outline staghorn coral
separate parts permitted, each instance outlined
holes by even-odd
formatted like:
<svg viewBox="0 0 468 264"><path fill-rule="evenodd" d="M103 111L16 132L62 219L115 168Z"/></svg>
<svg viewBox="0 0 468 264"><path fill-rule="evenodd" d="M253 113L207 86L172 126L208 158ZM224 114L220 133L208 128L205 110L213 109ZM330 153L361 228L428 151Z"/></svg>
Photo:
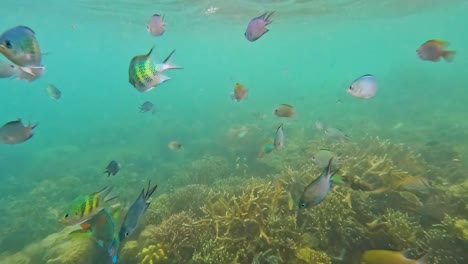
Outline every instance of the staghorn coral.
<svg viewBox="0 0 468 264"><path fill-rule="evenodd" d="M149 264L166 263L168 259L168 258L165 254L164 250L161 244L159 243L155 245L151 245L145 248L140 252L138 253L137 257L140 258L141 262L139 263L144 264Z"/></svg>
<svg viewBox="0 0 468 264"><path fill-rule="evenodd" d="M199 236L205 232L202 230L197 230L195 226L191 225L195 217L193 213L187 212L180 212L182 213L175 214L166 219L159 225L147 225L140 235L139 240L139 244L146 247L159 243L163 249L168 259L173 263L186 263L192 256L196 246L199 244Z"/></svg>
<svg viewBox="0 0 468 264"><path fill-rule="evenodd" d="M270 183L253 183L245 185L244 193L236 196L226 192L211 192L207 203L202 209L205 214L200 220L193 222L195 226L209 230L208 236L214 237L211 250L204 250L197 252L197 258L209 261L211 254L202 254L217 251L218 258L234 257L239 263L251 263L257 253L271 249L277 250L285 260L294 255L295 243L300 234L294 231L295 221L294 212L288 206L289 194L279 185Z"/></svg>

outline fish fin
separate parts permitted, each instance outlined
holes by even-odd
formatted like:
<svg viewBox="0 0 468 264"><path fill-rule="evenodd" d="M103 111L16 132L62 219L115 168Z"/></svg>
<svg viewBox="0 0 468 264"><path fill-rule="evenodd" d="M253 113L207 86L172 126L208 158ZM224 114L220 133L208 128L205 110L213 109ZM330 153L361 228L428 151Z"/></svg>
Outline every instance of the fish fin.
<svg viewBox="0 0 468 264"><path fill-rule="evenodd" d="M452 62L456 53L455 51L445 51L443 55L443 57L446 61L451 62Z"/></svg>
<svg viewBox="0 0 468 264"><path fill-rule="evenodd" d="M338 172L339 169L337 169L334 171L332 171L333 167L332 164L333 166L333 161L335 157L333 157L335 156L331 157L326 168L324 170L325 174L324 174L327 179L331 181L331 177L337 172Z"/></svg>
<svg viewBox="0 0 468 264"><path fill-rule="evenodd" d="M148 188L146 194L144 196L144 200L147 201L154 192L156 190L157 186L156 184L152 189L151 186L151 181L149 181L148 184Z"/></svg>
<svg viewBox="0 0 468 264"><path fill-rule="evenodd" d="M170 61L171 56L173 55L176 50L174 49L166 58L163 62L162 66L163 72L164 70L175 69L183 69L183 68L173 64Z"/></svg>
<svg viewBox="0 0 468 264"><path fill-rule="evenodd" d="M118 196L108 197L110 192L112 191L113 187L114 186L108 186L98 192L98 195L102 197L102 199L104 202L108 202L117 198L118 198Z"/></svg>
<svg viewBox="0 0 468 264"><path fill-rule="evenodd" d="M159 83L157 84L161 84L171 79L171 78L165 75L160 74ZM151 88L152 89L155 87ZM148 90L150 90L149 88Z"/></svg>
<svg viewBox="0 0 468 264"><path fill-rule="evenodd" d="M270 17L276 12L274 11L270 12L264 19L267 23L267 25L273 22L274 21L270 20ZM265 15L267 14L266 12Z"/></svg>
<svg viewBox="0 0 468 264"><path fill-rule="evenodd" d="M33 70L29 67L20 67L21 70L31 75L36 76L32 71Z"/></svg>

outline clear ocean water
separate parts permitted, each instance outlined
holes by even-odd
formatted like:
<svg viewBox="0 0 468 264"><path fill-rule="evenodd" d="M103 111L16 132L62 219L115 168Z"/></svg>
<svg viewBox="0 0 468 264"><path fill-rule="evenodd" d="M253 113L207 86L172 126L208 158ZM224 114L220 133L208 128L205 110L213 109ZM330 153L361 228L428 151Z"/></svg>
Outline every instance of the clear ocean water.
<svg viewBox="0 0 468 264"><path fill-rule="evenodd" d="M205 0L195 1L173 0L87 0L65 1L2 0L0 10L0 33L20 24L34 29L43 53L44 76L32 82L0 78L0 124L20 118L26 123L39 123L31 139L21 144L0 146L0 263L108 263L102 260L76 253L76 259L63 260L55 255L70 249L59 248L69 240L50 246L58 248L52 253L32 253L31 245L41 245L46 237L62 231L65 226L57 221L63 208L77 196L97 191L111 184L123 207L129 207L149 181L159 184L149 209L131 240L139 242L133 254L122 241L122 263L329 263L299 258L296 248L306 248L305 243L295 240L294 253L287 254L271 244L246 253L234 246L228 258L213 259L199 257L203 243L193 244L192 254L182 259L166 240L164 250L167 259L145 260L139 252L153 243L142 235L146 226L160 226L174 215L197 210L205 205L206 201L185 209L175 209L163 216L158 216L159 197L183 193L186 187L197 183L214 192L230 188L246 190L242 185L254 179L271 183L289 170L302 170L304 165L311 166L310 154L321 148L333 148L335 152L345 151L347 144L369 147L370 138L384 139L397 146L404 146L433 173L414 175L429 178L437 191L429 190L423 194L413 193L426 205L431 198L452 192L449 203L458 205L441 214L450 216L454 226L445 228L447 239L456 241L456 249L443 251L443 242L429 241L425 235L404 242L372 241L353 246L343 244L339 249L326 251L332 247L306 244L308 249L324 252L332 263L359 263L353 253L372 249L403 250L416 248L432 255L431 263L467 263L468 231L468 198L466 194L468 161L467 121L468 49L468 2L461 0L380 0L252 0ZM147 53L153 45L155 61L161 61L175 48L172 61L184 69L166 72L172 79L145 93L139 93L128 81L128 67L132 57ZM430 219L418 209L406 211L395 200L389 205L379 205L400 189L376 197L377 204L374 215L387 206L412 218L422 234L449 222L448 218ZM451 43L446 49L457 51L453 61L428 62L418 59L416 49L428 39L441 39ZM352 97L345 91L354 79L368 73L377 76L379 88L375 98L364 100ZM268 32L255 42L246 41L244 34L248 21L266 11L275 11ZM258 148L284 122L286 148L261 159L257 157ZM314 125L317 120L344 131L351 138L343 146L326 138ZM165 14L166 31L161 37L152 37L146 30L146 22L154 13ZM281 119L273 115L274 107L283 103L294 105L296 114L293 118ZM230 96L237 81L248 89L248 98L240 102L231 101ZM123 167L117 176L107 177L103 172L110 160L118 160ZM155 104L156 114L140 113L138 107L147 100ZM51 83L63 92L60 100L50 99L46 89ZM259 261L259 254L270 249L278 252L279 258ZM166 146L175 139L183 144L181 151L172 151ZM295 203L303 188L297 193L285 187ZM352 195L366 192L347 185ZM387 155L384 147L368 155ZM362 161L362 151L347 154ZM312 180L319 175L315 172L302 177ZM244 137L235 132L246 128L248 132ZM177 203L190 203L188 196ZM367 216L362 224L375 220ZM11 260L21 254L21 260Z"/></svg>

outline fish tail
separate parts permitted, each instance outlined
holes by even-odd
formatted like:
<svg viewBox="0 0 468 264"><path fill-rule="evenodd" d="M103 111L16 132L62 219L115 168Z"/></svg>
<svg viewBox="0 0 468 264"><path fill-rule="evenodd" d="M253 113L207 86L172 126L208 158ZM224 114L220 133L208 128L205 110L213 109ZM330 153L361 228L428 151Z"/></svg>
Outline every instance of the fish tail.
<svg viewBox="0 0 468 264"><path fill-rule="evenodd" d="M270 12L269 14L267 13L265 13L266 16L264 20L267 22L267 25L273 22L273 20L270 20L270 17L276 12L274 11Z"/></svg>
<svg viewBox="0 0 468 264"><path fill-rule="evenodd" d="M331 157L326 168L325 169L326 173L325 175L328 180L331 180L331 178L334 174L338 172L339 169L337 169L333 170L333 163L334 157L335 156Z"/></svg>
<svg viewBox="0 0 468 264"><path fill-rule="evenodd" d="M108 197L110 192L112 191L113 187L114 186L108 186L106 187L100 191L99 191L97 195L99 196L99 200L103 201L104 202L108 202L112 200L117 198L118 196L119 195L112 197ZM110 173L109 174L110 176Z"/></svg>
<svg viewBox="0 0 468 264"><path fill-rule="evenodd" d="M456 53L456 51L445 51L443 55L443 57L446 61L450 62L453 61L454 57Z"/></svg>
<svg viewBox="0 0 468 264"><path fill-rule="evenodd" d="M157 187L157 185L155 185L152 189L150 186L150 182L152 181L149 181L148 184L148 188L146 194L144 194L144 189L143 192L143 196L145 203L146 201L146 206L145 211L145 213L148 208L150 204L148 201L152 194L153 194Z"/></svg>
<svg viewBox="0 0 468 264"><path fill-rule="evenodd" d="M183 68L171 63L170 60L170 59L176 50L174 49L167 57L163 62L162 67L162 71L172 69L183 69Z"/></svg>

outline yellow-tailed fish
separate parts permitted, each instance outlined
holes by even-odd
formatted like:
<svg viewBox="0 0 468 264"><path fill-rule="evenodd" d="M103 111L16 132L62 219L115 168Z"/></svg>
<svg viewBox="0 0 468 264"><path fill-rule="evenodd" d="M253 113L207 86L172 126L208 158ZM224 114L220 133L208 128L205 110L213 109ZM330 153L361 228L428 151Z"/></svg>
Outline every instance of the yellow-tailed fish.
<svg viewBox="0 0 468 264"><path fill-rule="evenodd" d="M427 254L424 255L417 259L410 259L406 257L402 253L398 251L384 250L369 250L363 253L361 264L424 264L428 263Z"/></svg>
<svg viewBox="0 0 468 264"><path fill-rule="evenodd" d="M158 85L170 79L171 78L162 74L165 70L173 69L182 69L179 67L171 64L169 61L175 50L172 51L162 64L155 64L150 57L154 47L145 55L140 55L133 57L130 63L128 71L129 79L130 84L140 92L145 92L150 90L154 88Z"/></svg>
<svg viewBox="0 0 468 264"><path fill-rule="evenodd" d="M102 210L105 203L118 197L116 196L112 197L108 197L113 187L109 186L100 191L87 195L80 196L75 199L66 209L60 217L60 221L68 225L80 224L93 217L97 213Z"/></svg>

